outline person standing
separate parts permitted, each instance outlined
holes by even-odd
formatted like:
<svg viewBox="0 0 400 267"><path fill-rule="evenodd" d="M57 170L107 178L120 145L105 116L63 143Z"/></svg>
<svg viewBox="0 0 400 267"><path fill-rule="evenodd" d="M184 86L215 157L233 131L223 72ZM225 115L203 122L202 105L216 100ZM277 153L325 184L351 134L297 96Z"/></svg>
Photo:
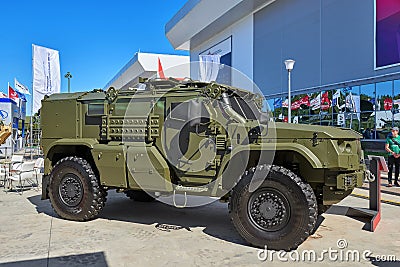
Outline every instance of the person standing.
<svg viewBox="0 0 400 267"><path fill-rule="evenodd" d="M388 187L392 187L392 179L393 165L395 168L395 172L394 185L396 186L400 186L398 182L399 175L400 161L400 143L399 128L397 127L393 127L391 131L391 134L389 134L386 140L386 143L385 148L388 153L389 151L388 164L389 171L388 174Z"/></svg>

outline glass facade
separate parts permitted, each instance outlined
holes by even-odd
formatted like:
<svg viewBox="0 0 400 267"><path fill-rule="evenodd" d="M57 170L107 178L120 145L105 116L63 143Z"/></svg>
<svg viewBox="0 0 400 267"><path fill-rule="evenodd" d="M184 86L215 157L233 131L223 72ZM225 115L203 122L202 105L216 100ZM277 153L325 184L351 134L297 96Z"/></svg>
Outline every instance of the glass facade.
<svg viewBox="0 0 400 267"><path fill-rule="evenodd" d="M400 80L392 80L383 82L358 85L326 90L319 90L311 93L294 95L291 100L292 122L297 123L334 126L350 128L363 134L365 139L384 139L393 125L400 126ZM267 99L270 108L274 117L275 121L288 122L288 100L286 96Z"/></svg>

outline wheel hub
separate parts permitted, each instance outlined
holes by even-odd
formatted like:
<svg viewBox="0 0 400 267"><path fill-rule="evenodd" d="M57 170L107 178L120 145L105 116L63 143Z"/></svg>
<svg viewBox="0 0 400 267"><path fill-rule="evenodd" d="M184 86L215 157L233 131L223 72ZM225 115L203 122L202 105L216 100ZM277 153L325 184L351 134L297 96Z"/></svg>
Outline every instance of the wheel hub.
<svg viewBox="0 0 400 267"><path fill-rule="evenodd" d="M83 195L83 189L82 184L79 178L75 175L71 174L66 174L61 181L59 189L59 195L62 202L68 206L72 207L76 206L81 202Z"/></svg>
<svg viewBox="0 0 400 267"><path fill-rule="evenodd" d="M249 216L252 222L259 228L266 231L276 231L283 228L287 223L290 216L289 211L290 213L289 205L287 199L280 193L274 190L262 190L254 193L251 197L248 204L249 212Z"/></svg>

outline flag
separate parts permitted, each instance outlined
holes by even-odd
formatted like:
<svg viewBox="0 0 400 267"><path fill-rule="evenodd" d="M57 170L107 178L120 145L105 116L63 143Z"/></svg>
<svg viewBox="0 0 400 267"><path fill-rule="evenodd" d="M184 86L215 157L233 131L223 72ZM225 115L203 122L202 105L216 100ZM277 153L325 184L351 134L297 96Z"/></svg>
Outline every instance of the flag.
<svg viewBox="0 0 400 267"><path fill-rule="evenodd" d="M341 95L340 89L339 89L333 94L332 101L332 106L335 107L333 106L338 106L339 104L338 98L339 99Z"/></svg>
<svg viewBox="0 0 400 267"><path fill-rule="evenodd" d="M0 98L8 98L7 95L2 92L0 92Z"/></svg>
<svg viewBox="0 0 400 267"><path fill-rule="evenodd" d="M331 104L331 102L329 98L328 91L324 93L323 92L321 99L321 110L326 110L330 108Z"/></svg>
<svg viewBox="0 0 400 267"><path fill-rule="evenodd" d="M384 110L391 110L393 106L393 100L391 98L387 98L385 99L384 100Z"/></svg>
<svg viewBox="0 0 400 267"><path fill-rule="evenodd" d="M157 73L159 78L164 79L165 79L165 77L162 65L159 57L158 59L158 73Z"/></svg>
<svg viewBox="0 0 400 267"><path fill-rule="evenodd" d="M220 60L221 56L219 55L199 55L199 59L200 61L199 65L200 81L207 82L216 81L219 72L220 66Z"/></svg>
<svg viewBox="0 0 400 267"><path fill-rule="evenodd" d="M346 96L345 103L345 107L351 110L352 111L354 111L354 105L353 100L351 92L350 94Z"/></svg>
<svg viewBox="0 0 400 267"><path fill-rule="evenodd" d="M282 104L282 107L287 108L288 108L288 102L289 102L287 98Z"/></svg>
<svg viewBox="0 0 400 267"><path fill-rule="evenodd" d="M345 104L346 108L350 109L351 112L353 112L357 113L358 120L360 120L360 96L358 95L352 95L351 91L346 97Z"/></svg>
<svg viewBox="0 0 400 267"><path fill-rule="evenodd" d="M298 101L294 101L291 105L291 110L296 110L300 108L301 104L300 100L296 100Z"/></svg>
<svg viewBox="0 0 400 267"><path fill-rule="evenodd" d="M317 96L310 101L310 105L312 108L312 110L315 110L320 108L321 102L321 98L322 94L320 92Z"/></svg>
<svg viewBox="0 0 400 267"><path fill-rule="evenodd" d="M35 45L31 45L33 46L33 113L35 113L40 109L41 105L41 101L45 95L49 95L60 92L60 85L61 81L60 76L60 72L59 51Z"/></svg>
<svg viewBox="0 0 400 267"><path fill-rule="evenodd" d="M30 93L28 87L27 87L19 82L18 82L16 78L14 78L15 90L20 93L22 94L26 94L30 95Z"/></svg>
<svg viewBox="0 0 400 267"><path fill-rule="evenodd" d="M278 108L282 107L282 99L280 98L276 98L278 99L275 99L273 104L274 106L274 108Z"/></svg>
<svg viewBox="0 0 400 267"><path fill-rule="evenodd" d="M18 104L19 104L19 96L17 92L10 86L8 86L8 98L9 98L14 101Z"/></svg>
<svg viewBox="0 0 400 267"><path fill-rule="evenodd" d="M304 105L308 107L310 106L310 102L309 97L310 96L306 95L299 100L301 105Z"/></svg>

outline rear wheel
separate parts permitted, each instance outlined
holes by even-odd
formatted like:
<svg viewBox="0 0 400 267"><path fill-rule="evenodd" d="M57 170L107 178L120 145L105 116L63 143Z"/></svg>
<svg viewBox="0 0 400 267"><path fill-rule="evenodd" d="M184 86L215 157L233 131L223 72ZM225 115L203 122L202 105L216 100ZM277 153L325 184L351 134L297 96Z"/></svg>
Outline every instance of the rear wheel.
<svg viewBox="0 0 400 267"><path fill-rule="evenodd" d="M99 182L90 165L85 159L77 157L66 157L57 162L51 173L49 183L49 196L52 207L59 216L65 219L80 221L84 221L92 219L97 216L104 206L106 201L106 191L100 186Z"/></svg>
<svg viewBox="0 0 400 267"><path fill-rule="evenodd" d="M132 190L130 190L125 192L126 196L133 200L141 202L151 202L155 200L155 197L151 195L144 191Z"/></svg>
<svg viewBox="0 0 400 267"><path fill-rule="evenodd" d="M295 174L289 170L281 167L263 165L257 167L257 176L265 177L260 186L251 193L249 189L250 183L255 172L256 168L247 171L233 190L230 203L230 213L232 221L236 229L239 233L246 241L255 246L264 248L266 246L271 249L279 249L289 250L297 248L311 233L316 223L317 215L317 202L312 188Z"/></svg>

